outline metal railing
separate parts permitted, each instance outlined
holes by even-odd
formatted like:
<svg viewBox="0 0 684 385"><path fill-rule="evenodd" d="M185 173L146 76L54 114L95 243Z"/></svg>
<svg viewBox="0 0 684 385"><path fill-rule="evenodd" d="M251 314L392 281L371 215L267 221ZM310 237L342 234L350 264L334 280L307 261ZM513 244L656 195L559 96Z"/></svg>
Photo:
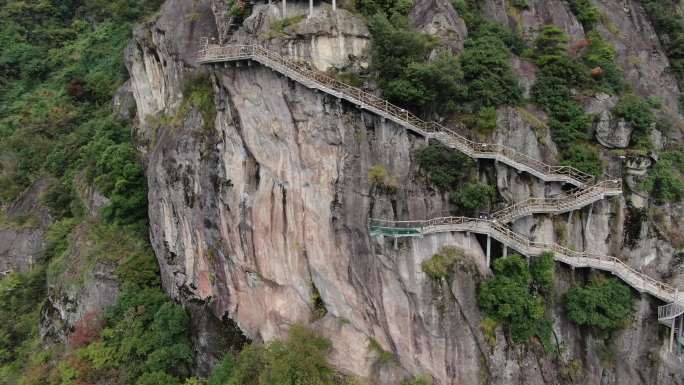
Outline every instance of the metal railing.
<svg viewBox="0 0 684 385"><path fill-rule="evenodd" d="M605 180L594 185L578 189L574 192L566 196L555 198L529 198L500 210L492 214L493 219L506 223L510 222L518 218L537 213L561 213L575 210L602 199L607 196L618 195L622 193L622 180Z"/></svg>
<svg viewBox="0 0 684 385"><path fill-rule="evenodd" d="M305 64L285 57L259 45L236 45L224 46L211 44L204 40L197 55L197 62L203 64L242 60L254 60L283 74L303 84L349 101L363 108L374 112L422 135L440 140L445 144L458 150L473 158L495 159L519 170L528 172L546 181L563 181L579 187L594 182L593 176L568 166L552 166L500 144L480 143L473 141L438 123L424 121L412 113L373 94L339 81L314 69Z"/></svg>
<svg viewBox="0 0 684 385"><path fill-rule="evenodd" d="M497 220L462 217L441 217L422 221L398 221L371 219L370 224L371 230L379 234L402 237L402 234L391 234L390 229L402 229L406 231L410 229L421 236L440 232L467 231L488 235L505 245L520 252L525 255L532 256L548 251L553 253L556 260L575 267L590 267L610 272L620 278L629 285L642 292L646 292L667 302L677 301L678 306L684 306L684 300L677 298L678 288L657 280L633 268L615 257L570 249L556 243L537 242L515 232Z"/></svg>

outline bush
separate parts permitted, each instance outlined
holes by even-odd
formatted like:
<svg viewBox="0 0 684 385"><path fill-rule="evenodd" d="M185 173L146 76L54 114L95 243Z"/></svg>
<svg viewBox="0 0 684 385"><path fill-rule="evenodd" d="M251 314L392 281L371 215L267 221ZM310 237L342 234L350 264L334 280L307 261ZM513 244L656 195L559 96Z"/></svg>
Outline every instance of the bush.
<svg viewBox="0 0 684 385"><path fill-rule="evenodd" d="M450 200L463 210L471 215L476 213L480 209L490 206L496 194L496 189L492 186L483 183L475 182L470 182L459 188L449 194Z"/></svg>
<svg viewBox="0 0 684 385"><path fill-rule="evenodd" d="M589 31L593 29L594 24L599 20L600 16L599 10L594 6L592 4L590 0L567 0L568 6L569 4L571 10L578 20L584 27L585 31Z"/></svg>
<svg viewBox="0 0 684 385"><path fill-rule="evenodd" d="M681 202L684 198L684 152L680 149L671 149L661 153L660 158L655 165L651 167L645 180L639 187L642 189L649 192L657 204L676 203Z"/></svg>
<svg viewBox="0 0 684 385"><path fill-rule="evenodd" d="M603 334L608 334L625 326L633 312L633 299L630 288L614 278L606 278L598 277L590 281L586 286L575 286L568 291L565 298L566 309L570 319L578 325L588 327Z"/></svg>
<svg viewBox="0 0 684 385"><path fill-rule="evenodd" d="M648 144L652 127L656 124L656 120L655 116L651 110L651 104L647 101L633 94L628 94L621 98L612 111L616 117L622 118L633 127L633 131L630 142L633 147L637 143L642 143L645 139Z"/></svg>
<svg viewBox="0 0 684 385"><path fill-rule="evenodd" d="M499 36L492 32L481 31L476 35L466 40L464 49L460 59L463 72L463 78L467 86L467 100L478 106L516 105L522 99L522 91L513 74L510 64L510 52L508 48Z"/></svg>
<svg viewBox="0 0 684 385"><path fill-rule="evenodd" d="M588 34L589 42L582 54L582 61L588 68L593 69L597 68L600 69L600 74L593 76L592 79L593 83L593 89L611 94L617 94L625 88L624 77L621 70L616 63L616 55L615 48L605 41L598 32L593 31Z"/></svg>
<svg viewBox="0 0 684 385"><path fill-rule="evenodd" d="M555 264L554 255L549 252L545 252L540 255L531 259L530 266L530 271L534 288L534 290L548 296L552 295L555 279Z"/></svg>
<svg viewBox="0 0 684 385"><path fill-rule="evenodd" d="M597 150L594 146L585 144L573 144L563 153L563 157L560 163L561 165L573 167L588 174L592 175L595 177L600 177L603 173L603 163L600 158Z"/></svg>
<svg viewBox="0 0 684 385"><path fill-rule="evenodd" d="M678 12L676 3L669 0L642 0L641 4L647 12L659 36L661 42L664 47L670 62L670 68L675 74L679 81L679 88L684 90L684 22ZM680 108L684 109L684 105Z"/></svg>
<svg viewBox="0 0 684 385"><path fill-rule="evenodd" d="M454 266L459 259L463 257L462 251L454 247L445 246L439 249L438 253L434 254L431 258L424 261L421 264L422 271L432 279L439 280L448 278L451 273Z"/></svg>
<svg viewBox="0 0 684 385"><path fill-rule="evenodd" d="M514 342L526 342L533 336L537 336L546 347L550 345L551 327L551 321L546 313L544 297L534 287L545 287L546 281L535 282L524 258L518 255L511 256L494 260L493 268L495 276L481 284L478 291L478 304L489 317L504 324ZM545 277L549 273L541 272L542 264L535 273L535 277Z"/></svg>
<svg viewBox="0 0 684 385"><path fill-rule="evenodd" d="M429 145L418 150L416 154L416 158L420 168L426 172L432 184L442 190L448 190L454 188L461 179L469 174L474 167L474 161L458 151L453 150L438 142L432 142Z"/></svg>
<svg viewBox="0 0 684 385"><path fill-rule="evenodd" d="M390 174L388 170L384 166L380 165L374 165L369 169L368 174L368 179L371 185L380 187L390 191L396 190L399 184L398 179Z"/></svg>
<svg viewBox="0 0 684 385"><path fill-rule="evenodd" d="M213 372L209 379L208 384L235 385L296 384L325 385L335 383L333 379L339 376L332 370L325 357L331 347L330 341L299 325L293 325L286 341L275 341L265 345L252 344L248 346L235 356L231 354L226 355Z"/></svg>

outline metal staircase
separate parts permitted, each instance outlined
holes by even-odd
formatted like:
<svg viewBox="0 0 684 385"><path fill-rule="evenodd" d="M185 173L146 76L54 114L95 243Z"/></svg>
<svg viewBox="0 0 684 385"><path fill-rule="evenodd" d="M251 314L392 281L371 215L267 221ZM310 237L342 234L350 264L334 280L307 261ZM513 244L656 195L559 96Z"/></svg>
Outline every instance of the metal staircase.
<svg viewBox="0 0 684 385"><path fill-rule="evenodd" d="M507 207L492 214L492 218L503 223L507 223L512 222L519 218L538 213L544 213L559 214L576 210L603 199L610 196L622 195L622 180L608 180L602 181L594 185L581 188L567 196L555 198L530 198Z"/></svg>
<svg viewBox="0 0 684 385"><path fill-rule="evenodd" d="M361 89L346 84L311 68L304 64L288 58L258 45L236 45L224 46L213 44L202 45L197 57L197 62L203 64L218 63L235 61L252 60L272 69L310 88L314 88L350 102L362 108L375 113L425 137L438 140L449 147L456 149L475 159L493 159L521 171L527 172L547 182L564 182L579 187L592 184L595 177L568 166L552 166L518 152L511 148L500 144L480 143L469 140L455 131L438 123L424 121L408 111Z"/></svg>

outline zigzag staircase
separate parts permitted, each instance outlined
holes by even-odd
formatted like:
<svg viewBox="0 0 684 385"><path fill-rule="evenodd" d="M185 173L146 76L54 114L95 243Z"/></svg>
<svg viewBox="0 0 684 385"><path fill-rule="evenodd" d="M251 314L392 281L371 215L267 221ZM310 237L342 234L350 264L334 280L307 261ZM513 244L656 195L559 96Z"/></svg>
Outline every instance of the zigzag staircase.
<svg viewBox="0 0 684 385"><path fill-rule="evenodd" d="M671 328L670 351L674 336L684 346L683 325L677 326L678 318L684 324L684 299L679 298L677 288L656 280L634 269L615 257L576 251L554 243L535 242L524 236L513 232L506 224L524 216L540 213L562 213L578 209L609 196L622 194L621 180L607 180L594 184L594 177L569 166L551 166L500 144L477 143L438 123L424 121L408 111L361 89L346 84L313 69L305 64L288 58L258 45L235 45L225 46L210 44L204 39L197 57L197 63L205 64L235 62L253 60L306 86L348 101L429 139L434 139L475 159L493 159L523 172L527 172L546 182L561 182L575 185L579 189L570 195L559 198L530 198L492 214L492 219L480 219L461 217L446 217L420 221L392 221L372 219L369 228L372 236L407 237L419 237L442 232L473 232L490 236L503 244L528 256L535 256L547 251L553 252L555 260L576 267L591 267L612 273L640 292L646 292L669 304L659 307L659 321Z"/></svg>

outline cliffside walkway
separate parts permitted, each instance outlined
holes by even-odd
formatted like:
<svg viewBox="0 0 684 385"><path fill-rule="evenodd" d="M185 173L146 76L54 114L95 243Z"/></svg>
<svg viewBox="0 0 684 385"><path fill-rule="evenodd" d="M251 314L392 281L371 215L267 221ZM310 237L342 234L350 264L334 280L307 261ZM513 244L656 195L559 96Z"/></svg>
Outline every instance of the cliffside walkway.
<svg viewBox="0 0 684 385"><path fill-rule="evenodd" d="M678 288L654 279L647 275L636 270L615 257L574 250L555 243L533 241L527 237L513 231L501 221L494 219L480 219L464 217L443 217L422 221L392 221L372 219L370 223L371 236L408 237L421 237L431 234L447 232L469 232L487 235L487 256L489 265L490 243L490 236L504 245L504 250L511 248L526 256L536 256L546 252L552 252L556 261L561 262L573 267L581 268L588 267L610 272L641 293L647 293L670 304L659 307L659 322L671 328L670 351L674 337L684 346L684 297L679 294Z"/></svg>
<svg viewBox="0 0 684 385"><path fill-rule="evenodd" d="M536 213L562 213L578 209L608 196L621 195L621 180L607 180L596 183L594 177L571 167L548 165L504 145L475 142L436 122L424 121L408 111L361 89L343 83L304 64L257 45L233 45L225 46L210 44L205 39L197 56L197 63L205 64L235 62L253 60L306 86L348 101L429 139L434 139L475 159L493 159L523 172L527 172L546 182L562 182L571 184L579 188L575 193L559 198L531 198L508 207L493 214L492 219L480 219L461 217L444 217L421 221L390 221L373 219L370 223L371 236L408 237L418 237L441 232L472 232L487 235L487 256L489 261L491 237L504 244L504 250L510 248L528 256L535 256L547 251L552 252L556 261L562 262L574 267L590 267L610 272L640 292L645 292L670 304L659 307L659 322L670 327L670 351L675 338L684 346L684 298L680 298L678 289L672 286L654 279L634 269L615 257L576 251L554 243L536 242L511 230L505 224L518 218Z"/></svg>
<svg viewBox="0 0 684 385"><path fill-rule="evenodd" d="M578 187L592 184L595 177L568 166L552 166L523 154L509 147L498 144L474 142L438 123L424 121L408 111L361 89L348 85L309 67L304 64L281 55L258 45L236 45L224 46L209 44L205 41L197 56L197 62L203 64L253 60L282 74L310 88L314 88L354 104L392 121L427 138L432 138L475 159L492 159L508 165L520 171L528 172L546 182L566 182Z"/></svg>

